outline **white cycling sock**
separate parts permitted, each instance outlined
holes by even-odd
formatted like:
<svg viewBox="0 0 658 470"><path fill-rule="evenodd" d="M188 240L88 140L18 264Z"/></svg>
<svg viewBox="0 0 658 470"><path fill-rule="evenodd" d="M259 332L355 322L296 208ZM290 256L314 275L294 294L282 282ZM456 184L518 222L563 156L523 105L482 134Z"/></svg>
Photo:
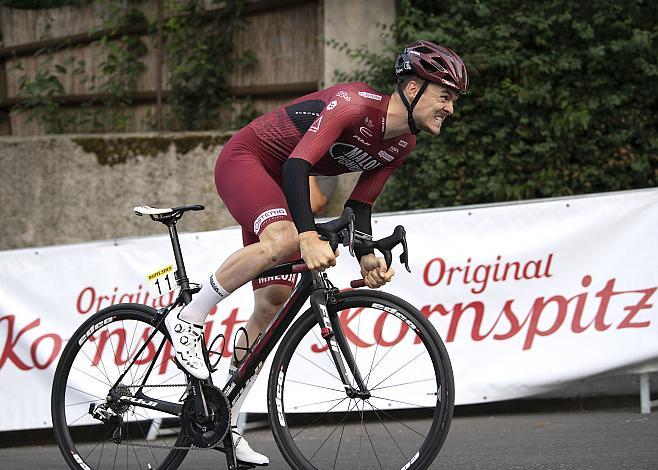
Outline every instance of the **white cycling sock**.
<svg viewBox="0 0 658 470"><path fill-rule="evenodd" d="M237 426L239 416L239 412L243 404L253 385L257 381L258 374L254 374L251 380L245 388L242 394L238 397L237 401L233 404L231 412L231 426ZM234 366L230 366L229 371L229 376L234 372L235 368Z"/></svg>
<svg viewBox="0 0 658 470"><path fill-rule="evenodd" d="M219 302L231 294L219 284L213 272L207 282L203 284L200 292L196 294L192 301L183 309L179 316L183 320L199 325L203 325L211 309Z"/></svg>

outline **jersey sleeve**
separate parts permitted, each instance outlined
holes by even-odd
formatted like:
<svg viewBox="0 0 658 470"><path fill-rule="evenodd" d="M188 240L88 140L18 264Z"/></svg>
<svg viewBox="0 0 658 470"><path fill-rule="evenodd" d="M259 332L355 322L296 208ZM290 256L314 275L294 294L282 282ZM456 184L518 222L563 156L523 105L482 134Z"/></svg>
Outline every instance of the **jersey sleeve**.
<svg viewBox="0 0 658 470"><path fill-rule="evenodd" d="M362 108L357 104L348 102L339 96L333 96L331 100L327 103L323 110L304 135L291 153L289 158L299 158L307 161L313 166L320 160L342 133L344 129L358 122L364 115Z"/></svg>
<svg viewBox="0 0 658 470"><path fill-rule="evenodd" d="M374 202L383 189L385 184L393 173L405 162L415 145L415 139L408 147L403 155L402 155L391 164L371 171L364 171L361 175L349 198L353 200L359 201L372 206Z"/></svg>
<svg viewBox="0 0 658 470"><path fill-rule="evenodd" d="M362 202L371 206L381 192L386 182L397 167L387 166L389 167L382 167L373 171L364 171L361 175L349 198L350 199Z"/></svg>

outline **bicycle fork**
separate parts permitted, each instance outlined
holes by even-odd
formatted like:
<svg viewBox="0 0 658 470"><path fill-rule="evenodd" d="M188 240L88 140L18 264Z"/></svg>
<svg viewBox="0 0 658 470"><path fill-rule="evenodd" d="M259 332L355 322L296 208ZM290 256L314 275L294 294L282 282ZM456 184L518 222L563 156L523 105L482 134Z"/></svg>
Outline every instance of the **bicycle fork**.
<svg viewBox="0 0 658 470"><path fill-rule="evenodd" d="M310 296L310 302L312 310L321 329L322 338L326 341L332 359L343 383L348 397L353 399L357 398L364 399L369 399L371 395L362 377L343 331L337 313L329 313L327 306L327 291L320 288L312 292ZM353 385L348 376L343 358L345 359L355 381L357 388Z"/></svg>

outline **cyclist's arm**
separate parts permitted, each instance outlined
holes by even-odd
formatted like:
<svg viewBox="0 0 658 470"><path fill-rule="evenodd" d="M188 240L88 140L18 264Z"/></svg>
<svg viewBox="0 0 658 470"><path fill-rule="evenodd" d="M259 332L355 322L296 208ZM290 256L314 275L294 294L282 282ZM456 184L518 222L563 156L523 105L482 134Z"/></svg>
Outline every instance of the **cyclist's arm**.
<svg viewBox="0 0 658 470"><path fill-rule="evenodd" d="M306 232L315 232L315 223L311 209L310 200L309 175L312 167L319 161L341 134L344 129L362 118L361 109L337 97L336 104L329 109L325 108L320 115L321 121L314 131L309 129L297 145L283 166L283 190L294 222L300 235Z"/></svg>
<svg viewBox="0 0 658 470"><path fill-rule="evenodd" d="M363 172L349 199L344 207L351 207L355 215L355 230L367 235L372 236L371 216L373 203L381 192L386 182L394 171L402 164L408 155L408 152L392 165L381 168L375 171ZM357 243L355 247L355 253L359 261L363 278L367 286L373 288L378 288L390 281L394 274L393 268L387 269L384 258L375 256L373 249L366 249L360 248Z"/></svg>

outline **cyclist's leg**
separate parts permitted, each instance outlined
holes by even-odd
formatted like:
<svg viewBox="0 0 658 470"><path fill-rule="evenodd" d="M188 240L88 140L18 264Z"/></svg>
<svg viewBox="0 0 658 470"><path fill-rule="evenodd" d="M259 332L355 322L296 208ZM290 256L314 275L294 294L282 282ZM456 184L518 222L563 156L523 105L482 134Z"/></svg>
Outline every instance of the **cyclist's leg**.
<svg viewBox="0 0 658 470"><path fill-rule="evenodd" d="M218 194L235 220L243 227L243 232L250 232L255 239L254 243L245 243L245 247L230 255L222 265L203 286L201 291L185 309L181 317L197 325L203 324L211 308L228 295L251 280L259 273L277 264L297 251L297 233L291 218L283 192L278 182L268 172L256 156L248 137L243 136L241 131L228 142L218 158L215 170L215 181Z"/></svg>
<svg viewBox="0 0 658 470"><path fill-rule="evenodd" d="M215 179L218 193L237 222L262 240L244 247L231 255L215 273L211 274L191 303L175 314L167 316L166 325L171 336L177 359L190 373L198 378L205 379L209 373L203 361L201 343L202 327L211 308L238 288L253 279L256 275L288 258L298 251L297 233L293 223L281 188L278 183L266 170L251 150L249 141L238 133L226 145L218 158L215 173Z"/></svg>
<svg viewBox="0 0 658 470"><path fill-rule="evenodd" d="M218 281L228 292L232 292L253 279L261 272L291 259L299 250L299 243L296 229L293 223L287 220L279 220L270 223L260 231L258 242L248 245L229 256L215 274Z"/></svg>
<svg viewBox="0 0 658 470"><path fill-rule="evenodd" d="M244 358L247 349L253 345L257 338L265 329L280 307L288 298L296 280L296 274L265 279L257 279L252 281L254 292L254 311L245 325L246 335L241 332L238 337L231 367L234 369L236 361L240 361ZM272 223L262 231L260 239L254 234L243 229L243 241L246 247L258 243L277 243L283 223ZM236 441L236 454L239 460L261 464L268 461L267 457L253 450L242 436L233 435ZM231 415L232 432L237 433L237 424L240 410L258 375L255 375L237 400L233 405ZM295 253L293 257L298 257L299 253Z"/></svg>

